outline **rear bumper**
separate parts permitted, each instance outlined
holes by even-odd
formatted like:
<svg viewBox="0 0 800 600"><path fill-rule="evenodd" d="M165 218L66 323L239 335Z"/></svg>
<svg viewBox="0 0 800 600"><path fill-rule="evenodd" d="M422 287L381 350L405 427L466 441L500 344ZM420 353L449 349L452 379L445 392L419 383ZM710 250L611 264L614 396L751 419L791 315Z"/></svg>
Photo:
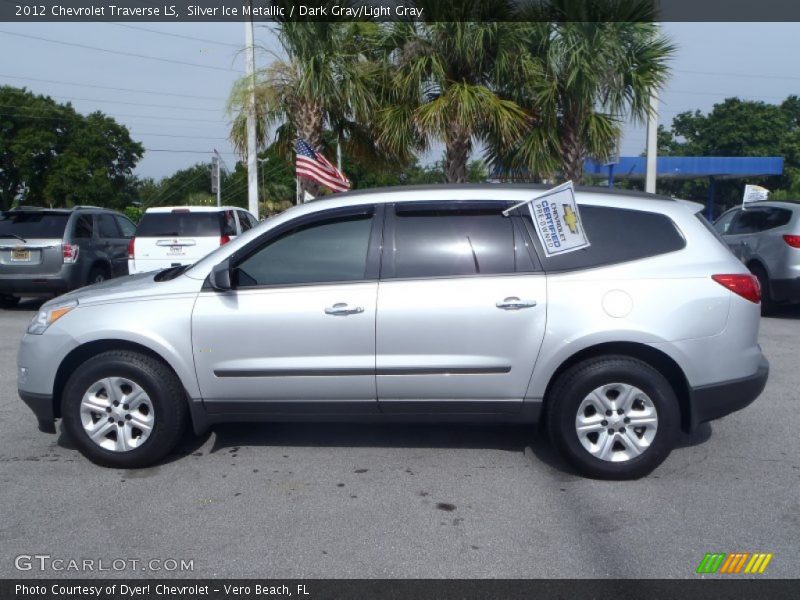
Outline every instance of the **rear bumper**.
<svg viewBox="0 0 800 600"><path fill-rule="evenodd" d="M770 281L770 287L773 298L777 301L790 301L788 302L800 301L800 278L793 279L774 279Z"/></svg>
<svg viewBox="0 0 800 600"><path fill-rule="evenodd" d="M33 412L37 418L39 430L48 433L56 433L54 420L55 420L53 401L52 395L46 394L39 394L18 390L19 396Z"/></svg>
<svg viewBox="0 0 800 600"><path fill-rule="evenodd" d="M765 388L769 372L769 362L763 357L755 374L744 378L690 389L691 405L690 428L694 429L699 424L726 416L731 413L744 408L753 402Z"/></svg>
<svg viewBox="0 0 800 600"><path fill-rule="evenodd" d="M60 294L75 288L78 272L70 266L64 268L58 273L45 275L33 274L0 274L0 294L19 295L39 295Z"/></svg>

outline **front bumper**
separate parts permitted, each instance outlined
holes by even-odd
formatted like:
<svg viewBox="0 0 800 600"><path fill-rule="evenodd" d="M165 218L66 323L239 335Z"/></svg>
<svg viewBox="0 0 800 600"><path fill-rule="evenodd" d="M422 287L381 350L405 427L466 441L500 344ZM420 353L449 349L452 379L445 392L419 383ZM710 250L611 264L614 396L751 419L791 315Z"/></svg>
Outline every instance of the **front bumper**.
<svg viewBox="0 0 800 600"><path fill-rule="evenodd" d="M769 372L769 363L763 356L755 374L744 378L690 389L691 408L690 423L690 429L694 429L699 424L723 417L731 413L744 408L753 402L765 388Z"/></svg>
<svg viewBox="0 0 800 600"><path fill-rule="evenodd" d="M19 396L34 413L37 419L39 430L48 433L56 433L55 424L54 405L52 395L32 393L18 390Z"/></svg>

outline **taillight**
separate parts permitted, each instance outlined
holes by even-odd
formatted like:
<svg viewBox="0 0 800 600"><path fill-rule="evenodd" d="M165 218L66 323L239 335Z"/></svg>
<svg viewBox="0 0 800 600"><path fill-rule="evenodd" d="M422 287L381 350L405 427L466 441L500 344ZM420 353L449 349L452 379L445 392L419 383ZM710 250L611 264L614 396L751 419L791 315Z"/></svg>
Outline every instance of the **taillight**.
<svg viewBox="0 0 800 600"><path fill-rule="evenodd" d="M800 248L800 235L784 235L783 238L786 243L790 246L794 248Z"/></svg>
<svg viewBox="0 0 800 600"><path fill-rule="evenodd" d="M719 274L717 275L712 275L712 279L742 297L756 304L761 301L761 291L758 279L753 274Z"/></svg>
<svg viewBox="0 0 800 600"><path fill-rule="evenodd" d="M79 246L74 244L62 244L62 251L63 263L67 264L76 262L78 258L79 250Z"/></svg>
<svg viewBox="0 0 800 600"><path fill-rule="evenodd" d="M129 241L127 247L127 253L128 259L132 260L136 257L134 256L135 248L135 237L132 237Z"/></svg>
<svg viewBox="0 0 800 600"><path fill-rule="evenodd" d="M222 235L220 239L220 246L224 245L230 242L230 236L226 235Z"/></svg>

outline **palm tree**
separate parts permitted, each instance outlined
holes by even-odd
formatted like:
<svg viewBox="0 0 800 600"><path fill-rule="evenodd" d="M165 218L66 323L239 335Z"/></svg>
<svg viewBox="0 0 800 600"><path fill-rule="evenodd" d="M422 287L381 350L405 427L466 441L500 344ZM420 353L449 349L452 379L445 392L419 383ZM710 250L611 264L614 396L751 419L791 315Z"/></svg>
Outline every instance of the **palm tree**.
<svg viewBox="0 0 800 600"><path fill-rule="evenodd" d="M275 59L270 65L255 74L255 86L249 78L244 78L235 84L229 102L229 109L234 116L230 137L238 153L246 155L246 122L248 97L252 88L256 99L257 145L263 150L275 143L287 158L291 157L294 141L299 136L316 149L330 152L330 148L325 148L326 130L334 131L333 140L342 139L346 153L374 155L373 148L364 148L367 139L360 124L367 122L375 104L374 76L375 62L367 55L379 47L375 41L379 28L371 23L287 22L278 24L277 36L284 56L273 55ZM301 190L317 196L318 188L311 181L301 180Z"/></svg>
<svg viewBox="0 0 800 600"><path fill-rule="evenodd" d="M565 179L578 182L582 179L584 162L590 156L601 160L606 159L616 144L626 117L640 123L648 117L650 95L663 87L668 75L668 62L676 49L652 22L658 17L652 0L611 0L607 2L586 4L563 0L550 0L548 7L555 17L554 21L530 24L527 51L541 66L545 78L537 80L514 79L502 90L522 106L536 113L539 119L514 146L509 147L500 139L493 140L489 154L494 164L511 173L524 171L535 177L547 176L561 170Z"/></svg>
<svg viewBox="0 0 800 600"><path fill-rule="evenodd" d="M474 144L491 138L510 145L525 127L531 116L514 102L496 93L497 85L513 72L520 78L537 79L536 63L524 52L524 28L521 24L501 21L511 14L513 3L506 0L461 0L452 4L441 0L415 3L422 6L429 21L392 23L384 29L384 49L387 66L384 93L384 108L377 113L378 142L381 149L403 160L409 160L414 152L426 151L434 142L442 142L445 148L444 169L446 182L464 182L467 176L467 164Z"/></svg>

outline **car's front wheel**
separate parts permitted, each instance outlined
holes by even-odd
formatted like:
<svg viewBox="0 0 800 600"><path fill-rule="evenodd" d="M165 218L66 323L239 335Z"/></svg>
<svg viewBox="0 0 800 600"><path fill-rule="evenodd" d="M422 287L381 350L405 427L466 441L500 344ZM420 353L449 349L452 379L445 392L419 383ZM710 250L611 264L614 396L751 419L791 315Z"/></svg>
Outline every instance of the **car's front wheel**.
<svg viewBox="0 0 800 600"><path fill-rule="evenodd" d="M62 397L62 417L65 430L82 454L98 465L119 468L139 468L151 465L162 458L175 447L183 432L187 417L185 394L180 381L165 364L147 355L129 351L109 351L94 357L79 367L68 380Z"/></svg>
<svg viewBox="0 0 800 600"><path fill-rule="evenodd" d="M649 473L665 460L673 448L679 425L679 409L674 391L662 374L648 364L634 358L623 356L604 356L583 361L566 370L554 384L547 400L547 428L551 439L567 460L587 476L606 479L629 479L641 477Z"/></svg>

